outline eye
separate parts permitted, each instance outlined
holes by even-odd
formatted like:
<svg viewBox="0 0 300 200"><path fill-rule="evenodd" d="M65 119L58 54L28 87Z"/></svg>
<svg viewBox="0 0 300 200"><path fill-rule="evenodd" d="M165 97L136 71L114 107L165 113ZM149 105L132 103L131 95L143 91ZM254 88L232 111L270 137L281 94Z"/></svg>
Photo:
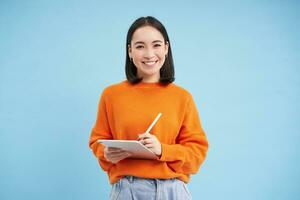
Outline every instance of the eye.
<svg viewBox="0 0 300 200"><path fill-rule="evenodd" d="M160 47L162 45L158 44L155 44L154 47Z"/></svg>
<svg viewBox="0 0 300 200"><path fill-rule="evenodd" d="M136 46L137 49L140 49L144 47L141 45Z"/></svg>

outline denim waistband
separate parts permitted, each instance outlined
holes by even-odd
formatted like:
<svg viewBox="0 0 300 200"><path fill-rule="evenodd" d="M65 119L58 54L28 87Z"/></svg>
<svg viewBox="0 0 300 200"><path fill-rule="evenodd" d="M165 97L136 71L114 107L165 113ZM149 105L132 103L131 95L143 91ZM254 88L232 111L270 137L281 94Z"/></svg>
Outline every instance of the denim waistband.
<svg viewBox="0 0 300 200"><path fill-rule="evenodd" d="M146 178L143 178L132 176L127 176L123 177L125 178L131 183L132 183L138 180L141 180L153 183L156 183L157 185L157 182L162 181L164 180L162 179Z"/></svg>
<svg viewBox="0 0 300 200"><path fill-rule="evenodd" d="M191 199L191 196L186 186L183 182L176 178L166 179L146 178L131 176L125 176L119 181L113 185L112 198L109 199L117 199L118 196L123 197L120 199L141 199L162 200L187 199Z"/></svg>

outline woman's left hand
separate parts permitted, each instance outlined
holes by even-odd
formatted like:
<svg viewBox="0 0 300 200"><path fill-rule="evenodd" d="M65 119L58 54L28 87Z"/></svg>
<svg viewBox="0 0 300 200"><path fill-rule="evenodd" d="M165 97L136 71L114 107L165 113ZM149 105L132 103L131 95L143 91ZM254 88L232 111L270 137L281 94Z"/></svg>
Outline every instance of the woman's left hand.
<svg viewBox="0 0 300 200"><path fill-rule="evenodd" d="M138 140L140 142L153 152L155 154L158 156L161 156L162 151L161 144L155 135L153 135L149 133L144 133L139 135Z"/></svg>

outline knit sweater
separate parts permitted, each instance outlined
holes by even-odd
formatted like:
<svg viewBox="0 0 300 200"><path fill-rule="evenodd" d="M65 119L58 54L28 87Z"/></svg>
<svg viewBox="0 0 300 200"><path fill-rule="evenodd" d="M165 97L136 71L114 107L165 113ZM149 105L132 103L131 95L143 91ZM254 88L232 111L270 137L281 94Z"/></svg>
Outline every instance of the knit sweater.
<svg viewBox="0 0 300 200"><path fill-rule="evenodd" d="M196 173L205 159L208 147L208 142L201 126L198 113L193 98L189 92L173 83L166 85L162 85L159 83L146 83L130 84L127 80L123 82L106 87L103 91L99 102L97 118L94 126L91 131L89 146L97 158L102 169L108 173L109 179L111 184L115 183L124 176L134 176L144 178L153 178L164 179L177 178L188 184L191 175ZM157 160L137 159L127 158L115 164L108 161L104 158L104 146L96 141L100 139L137 140L139 134L145 133L146 130L158 113L162 113L161 117L153 127L150 133L156 136L161 143L162 151L161 155Z"/></svg>

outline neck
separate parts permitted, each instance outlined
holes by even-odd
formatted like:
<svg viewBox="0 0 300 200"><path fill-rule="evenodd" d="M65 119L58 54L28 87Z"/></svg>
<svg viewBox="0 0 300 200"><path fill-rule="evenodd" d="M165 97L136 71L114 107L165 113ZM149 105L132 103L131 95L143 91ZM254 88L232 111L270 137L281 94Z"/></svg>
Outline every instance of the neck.
<svg viewBox="0 0 300 200"><path fill-rule="evenodd" d="M149 83L155 83L159 82L160 76L160 74L156 74L158 75L148 76L142 76L143 79L142 82Z"/></svg>

